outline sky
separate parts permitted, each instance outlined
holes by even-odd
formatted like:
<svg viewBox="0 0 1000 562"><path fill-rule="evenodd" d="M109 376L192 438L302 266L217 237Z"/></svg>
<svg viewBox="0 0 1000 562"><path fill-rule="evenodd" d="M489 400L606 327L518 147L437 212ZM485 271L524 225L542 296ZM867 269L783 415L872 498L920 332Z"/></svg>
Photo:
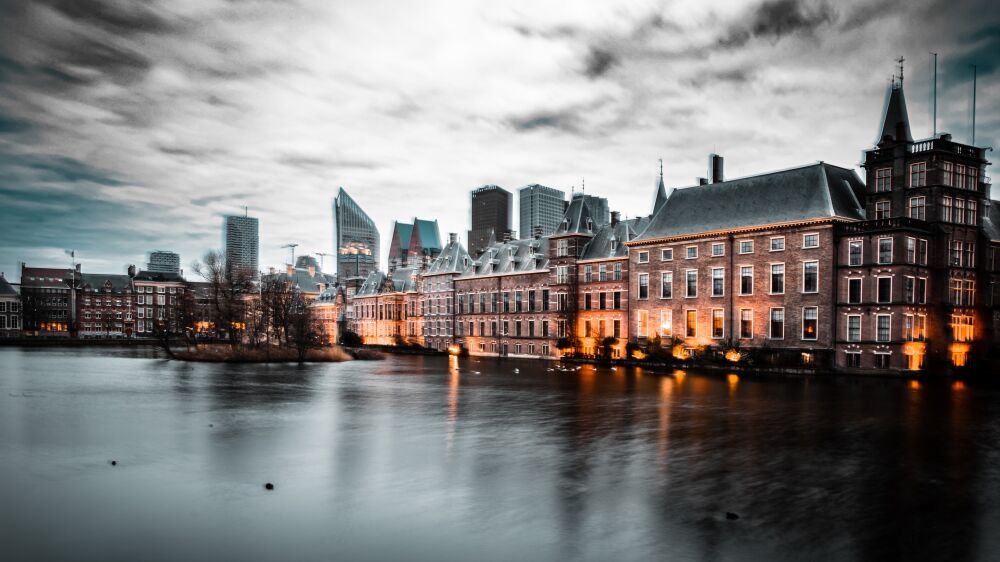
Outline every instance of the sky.
<svg viewBox="0 0 1000 562"><path fill-rule="evenodd" d="M931 52L938 52L938 132L951 132L959 142L970 142L972 64L978 65L976 142L1000 148L1000 13L991 1L774 0L735 2L570 2L251 0L31 0L0 0L0 270L16 280L18 262L41 266L66 266L71 248L87 272L118 273L153 250L178 251L185 269L207 251L221 247L222 216L244 212L260 219L261 267L288 262L287 243L298 243L297 253L332 252L331 202L342 186L379 225L385 259L393 220L438 219L443 237L469 228L469 190L491 183L512 190L534 183L603 196L626 218L650 213L660 158L668 186L689 186L706 173L708 153L723 154L728 178L819 162L855 167L876 138L885 91L899 56L905 57L904 85L914 137L930 137Z"/></svg>

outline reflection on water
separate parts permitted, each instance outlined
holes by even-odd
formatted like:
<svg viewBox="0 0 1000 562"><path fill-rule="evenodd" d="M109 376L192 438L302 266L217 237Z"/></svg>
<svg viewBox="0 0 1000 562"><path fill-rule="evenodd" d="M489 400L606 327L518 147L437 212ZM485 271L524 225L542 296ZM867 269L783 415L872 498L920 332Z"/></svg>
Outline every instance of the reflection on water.
<svg viewBox="0 0 1000 562"><path fill-rule="evenodd" d="M25 350L0 348L0 534L5 559L200 560L558 560L905 559L994 560L1000 558L1000 395L996 389L956 381L869 379L778 378L585 366L569 373L535 363L453 358L404 358L330 365L219 365L178 363L161 359L155 350Z"/></svg>

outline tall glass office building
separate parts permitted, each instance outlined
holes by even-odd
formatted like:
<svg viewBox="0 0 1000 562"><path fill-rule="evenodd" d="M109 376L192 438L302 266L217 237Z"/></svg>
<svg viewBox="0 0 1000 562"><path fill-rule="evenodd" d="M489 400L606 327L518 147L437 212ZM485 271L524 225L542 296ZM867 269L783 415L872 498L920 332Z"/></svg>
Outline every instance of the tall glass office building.
<svg viewBox="0 0 1000 562"><path fill-rule="evenodd" d="M256 275L258 271L259 245L259 224L257 218L247 216L229 215L224 218L224 244L227 267L231 269L237 268L246 270Z"/></svg>
<svg viewBox="0 0 1000 562"><path fill-rule="evenodd" d="M565 197L565 192L557 189L535 184L524 187L519 190L519 213L520 217L519 234L521 238L532 238L537 228L541 235L548 235L554 232L559 225L566 210Z"/></svg>
<svg viewBox="0 0 1000 562"><path fill-rule="evenodd" d="M374 222L341 187L333 203L333 245L336 251L337 275L340 282L344 283L352 279L365 278L370 272L378 269L380 237Z"/></svg>

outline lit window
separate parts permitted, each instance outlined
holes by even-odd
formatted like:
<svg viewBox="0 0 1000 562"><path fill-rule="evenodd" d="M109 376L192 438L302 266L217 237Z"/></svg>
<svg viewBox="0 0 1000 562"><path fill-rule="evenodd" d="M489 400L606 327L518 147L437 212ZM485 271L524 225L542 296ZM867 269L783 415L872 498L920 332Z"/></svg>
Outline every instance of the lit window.
<svg viewBox="0 0 1000 562"><path fill-rule="evenodd" d="M686 335L688 338L692 338L696 337L697 329L696 310L686 310Z"/></svg>
<svg viewBox="0 0 1000 562"><path fill-rule="evenodd" d="M661 337L672 337L672 310L666 309L661 311L661 315L659 333Z"/></svg>
<svg viewBox="0 0 1000 562"><path fill-rule="evenodd" d="M740 338L749 339L753 337L753 309L741 309L740 314Z"/></svg>
<svg viewBox="0 0 1000 562"><path fill-rule="evenodd" d="M712 338L719 339L724 337L724 309L712 309Z"/></svg>
<svg viewBox="0 0 1000 562"><path fill-rule="evenodd" d="M803 309L802 326L802 340L817 340L818 322L818 307L807 307Z"/></svg>

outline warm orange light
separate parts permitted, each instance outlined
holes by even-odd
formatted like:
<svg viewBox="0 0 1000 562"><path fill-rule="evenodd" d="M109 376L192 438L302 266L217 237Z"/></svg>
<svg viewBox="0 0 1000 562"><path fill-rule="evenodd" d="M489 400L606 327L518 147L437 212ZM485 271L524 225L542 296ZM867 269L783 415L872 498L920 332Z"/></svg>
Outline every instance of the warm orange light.
<svg viewBox="0 0 1000 562"><path fill-rule="evenodd" d="M952 389L956 391L961 391L965 390L966 386L964 382L962 381L954 381L952 384Z"/></svg>
<svg viewBox="0 0 1000 562"><path fill-rule="evenodd" d="M646 358L647 354L640 350L633 350L632 355L634 359L641 360Z"/></svg>
<svg viewBox="0 0 1000 562"><path fill-rule="evenodd" d="M735 374L730 374L728 375L727 376L727 381L731 387L735 386L738 384L739 380L739 376Z"/></svg>
<svg viewBox="0 0 1000 562"><path fill-rule="evenodd" d="M961 343L954 343L950 345L949 349L951 356L951 360L954 366L961 367L966 365L968 358L968 353L971 347L967 344Z"/></svg>
<svg viewBox="0 0 1000 562"><path fill-rule="evenodd" d="M738 351L734 350L730 350L724 353L724 358L732 362L739 362L742 358L742 354Z"/></svg>
<svg viewBox="0 0 1000 562"><path fill-rule="evenodd" d="M916 380L910 380L909 385L910 389L914 390L918 390L922 387L921 386L920 382Z"/></svg>
<svg viewBox="0 0 1000 562"><path fill-rule="evenodd" d="M678 344L673 347L672 353L673 357L679 360L687 360L690 356L687 350L682 345Z"/></svg>
<svg viewBox="0 0 1000 562"><path fill-rule="evenodd" d="M459 355L461 352L461 347L457 345L449 345L448 350L449 354L454 355Z"/></svg>

